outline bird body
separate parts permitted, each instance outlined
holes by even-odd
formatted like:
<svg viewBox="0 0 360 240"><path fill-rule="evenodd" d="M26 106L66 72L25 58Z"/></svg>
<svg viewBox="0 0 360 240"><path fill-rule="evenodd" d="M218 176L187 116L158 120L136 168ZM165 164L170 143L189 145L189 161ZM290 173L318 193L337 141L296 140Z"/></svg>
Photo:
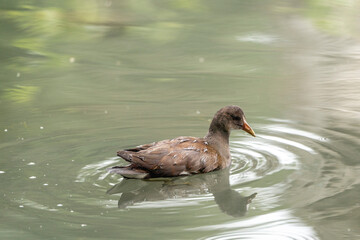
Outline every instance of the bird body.
<svg viewBox="0 0 360 240"><path fill-rule="evenodd" d="M117 155L130 163L128 166L116 166L110 169L112 172L120 174L126 178L137 178L142 179L147 178L183 176L201 173L205 173L229 167L231 163L231 159L229 147L229 142L230 130L235 129L241 129L255 136L254 132L246 122L243 112L238 106L228 106L219 110L215 115L210 126L208 134L204 138L190 137L178 137L170 140L166 140L138 146L134 148L118 151Z"/></svg>

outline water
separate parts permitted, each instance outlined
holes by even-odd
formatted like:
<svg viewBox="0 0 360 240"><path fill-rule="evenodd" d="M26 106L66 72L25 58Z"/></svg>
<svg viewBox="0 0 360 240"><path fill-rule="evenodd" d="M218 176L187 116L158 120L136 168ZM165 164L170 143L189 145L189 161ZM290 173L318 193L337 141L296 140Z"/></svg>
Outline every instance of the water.
<svg viewBox="0 0 360 240"><path fill-rule="evenodd" d="M302 2L262 1L241 2L237 1L81 1L43 2L5 1L0 3L1 34L0 149L0 204L1 208L0 239L306 239L360 239L360 163L359 159L360 139L360 84L358 67L360 58L358 1L306 1ZM117 150L158 140L182 136L205 136L212 115L220 108L234 103L244 109L249 123L257 134L256 139L241 131L232 132L230 142L233 162L230 169L207 174L162 181L123 180L120 176L108 174L107 168L125 162L116 157Z"/></svg>

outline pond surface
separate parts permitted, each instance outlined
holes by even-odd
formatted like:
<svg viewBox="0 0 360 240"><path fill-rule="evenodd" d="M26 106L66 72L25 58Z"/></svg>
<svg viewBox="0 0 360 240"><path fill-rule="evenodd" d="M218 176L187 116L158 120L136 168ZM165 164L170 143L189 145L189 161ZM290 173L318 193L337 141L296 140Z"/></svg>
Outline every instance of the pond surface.
<svg viewBox="0 0 360 240"><path fill-rule="evenodd" d="M75 1L15 1L0 2L0 79L1 83L0 96L0 239L302 239L360 239L360 45L359 2L342 0L332 1L144 1L79 0ZM231 104L241 106L258 137L254 138L242 131L234 131L230 139L232 162L230 169L207 174L161 181L127 180L107 172L108 167L126 163L115 155L118 150L154 141L182 136L204 136L214 113L220 108Z"/></svg>

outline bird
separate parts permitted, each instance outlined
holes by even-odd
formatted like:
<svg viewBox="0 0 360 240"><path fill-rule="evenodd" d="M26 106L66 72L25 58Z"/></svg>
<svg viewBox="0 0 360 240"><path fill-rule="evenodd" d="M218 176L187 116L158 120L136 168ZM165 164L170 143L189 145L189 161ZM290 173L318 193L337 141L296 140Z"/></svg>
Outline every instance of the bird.
<svg viewBox="0 0 360 240"><path fill-rule="evenodd" d="M121 175L125 178L132 179L166 178L171 177L185 176L215 171L229 167L231 163L231 158L229 144L230 131L240 129L255 137L255 133L246 120L243 110L239 106L231 105L222 108L215 113L206 136L201 138L188 136L183 136L142 145L132 148L118 151L116 155L122 158L131 164L124 166L115 166L109 169L111 173L116 173Z"/></svg>

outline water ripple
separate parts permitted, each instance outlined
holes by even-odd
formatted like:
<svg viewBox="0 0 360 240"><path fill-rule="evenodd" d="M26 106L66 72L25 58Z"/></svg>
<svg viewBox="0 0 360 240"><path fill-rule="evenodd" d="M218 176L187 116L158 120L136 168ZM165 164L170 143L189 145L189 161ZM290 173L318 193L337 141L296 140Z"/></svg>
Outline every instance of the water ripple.
<svg viewBox="0 0 360 240"><path fill-rule="evenodd" d="M218 239L264 239L285 240L292 239L296 240L315 239L319 239L315 231L293 215L289 210L281 210L255 217L250 218L246 220L229 222L224 224L213 225L202 227L186 229L189 231L206 231L221 230L221 233L217 234L214 236L202 238L201 239L213 240Z"/></svg>
<svg viewBox="0 0 360 240"><path fill-rule="evenodd" d="M144 214L156 214L156 221L161 221L163 216L176 222L180 218L185 221L196 216L196 224L187 232L197 232L206 239L318 239L315 231L303 221L309 215L314 219L326 219L348 214L349 207L326 209L322 204L330 204L332 199L348 199L346 194L349 189L358 189L360 168L345 158L345 153L340 147L350 146L349 150L358 150L357 138L349 131L321 129L321 135L312 131L312 127L302 124L300 129L298 123L292 121L279 119L262 119L266 123L252 125L257 131L257 138L249 137L241 131L233 132L230 139L232 162L230 170L179 178L169 181L155 181L125 180L119 175L110 174L107 170L111 166L128 163L115 156L85 163L69 160L78 169L73 169L74 175L70 178L56 178L56 183L47 177L51 172L63 176L65 172L57 173L53 162L21 161L18 169L4 169L2 176L15 171L24 171L23 181L32 181L39 191L29 192L7 193L4 199L8 200L10 205L15 206L14 215L21 214L25 216L30 213L61 220L66 219L76 222L75 226L80 227L83 223L88 228L97 224L99 215L128 228ZM359 209L353 199L354 210ZM312 212L303 213L308 207ZM128 224L121 219L132 220ZM58 192L61 185L65 190ZM18 181L17 185L21 190L21 185ZM333 142L340 144L334 147Z"/></svg>
<svg viewBox="0 0 360 240"><path fill-rule="evenodd" d="M299 219L294 216L291 211L285 210L280 210L274 212L254 217L241 221L231 221L224 224L211 225L202 227L198 227L187 229L187 231L213 231L215 230L222 231L214 236L202 238L207 240L224 239L228 240L233 239L246 239L261 240L266 239L283 240L287 240L291 239L296 240L311 240L319 239L314 230Z"/></svg>

